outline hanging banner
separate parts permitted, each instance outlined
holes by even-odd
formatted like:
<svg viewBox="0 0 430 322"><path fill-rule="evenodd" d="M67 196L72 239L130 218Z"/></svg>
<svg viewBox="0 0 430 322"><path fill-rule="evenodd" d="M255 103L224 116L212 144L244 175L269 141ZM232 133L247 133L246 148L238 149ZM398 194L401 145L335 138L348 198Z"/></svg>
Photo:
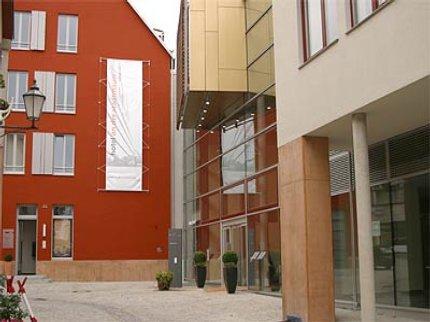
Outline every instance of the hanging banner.
<svg viewBox="0 0 430 322"><path fill-rule="evenodd" d="M107 59L107 79L106 148L106 190L133 191L142 191L142 130L143 118L143 77L142 73L143 67L143 62L139 61Z"/></svg>

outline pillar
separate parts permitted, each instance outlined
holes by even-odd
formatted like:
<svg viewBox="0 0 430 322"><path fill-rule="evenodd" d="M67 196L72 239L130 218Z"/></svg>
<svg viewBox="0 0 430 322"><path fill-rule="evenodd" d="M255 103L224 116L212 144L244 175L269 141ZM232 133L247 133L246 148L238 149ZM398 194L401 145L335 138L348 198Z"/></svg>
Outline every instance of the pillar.
<svg viewBox="0 0 430 322"><path fill-rule="evenodd" d="M371 322L376 322L375 299L374 265L373 248L370 186L369 173L369 168L366 115L363 112L352 116L353 145L355 176L356 202L359 264L359 273L361 302L361 317L362 321Z"/></svg>
<svg viewBox="0 0 430 322"><path fill-rule="evenodd" d="M279 148L279 194L281 229L283 314L285 321L290 316L300 317L302 322L335 322L332 231L328 151L328 139L315 137L301 137Z"/></svg>

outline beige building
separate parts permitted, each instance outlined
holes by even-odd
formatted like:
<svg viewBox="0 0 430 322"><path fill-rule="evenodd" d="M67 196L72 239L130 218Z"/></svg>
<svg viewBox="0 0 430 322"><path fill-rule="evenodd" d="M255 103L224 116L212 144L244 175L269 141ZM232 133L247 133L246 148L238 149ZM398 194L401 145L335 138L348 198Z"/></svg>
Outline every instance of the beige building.
<svg viewBox="0 0 430 322"><path fill-rule="evenodd" d="M273 2L277 96L277 114L280 179L279 196L281 209L284 315L298 315L305 321L334 321L334 298L361 305L362 321L375 321L375 302L382 305L429 308L429 208L429 174L429 156L430 20L430 3L424 0L278 1ZM344 180L345 203L340 202L341 194L336 195L336 190ZM343 159L343 173L337 167Z"/></svg>
<svg viewBox="0 0 430 322"><path fill-rule="evenodd" d="M298 317L307 322L335 321L335 305L362 310L362 321L375 321L375 305L428 311L430 275L429 246L429 118L429 5L427 1L385 0L309 0L273 1L251 0L190 0L182 2L178 41L178 64L177 127L183 131L183 192L184 278L194 279L193 254L197 250L206 252L208 260L207 283L222 285L221 255L230 249L238 252L238 283L253 291L283 296L283 318Z"/></svg>

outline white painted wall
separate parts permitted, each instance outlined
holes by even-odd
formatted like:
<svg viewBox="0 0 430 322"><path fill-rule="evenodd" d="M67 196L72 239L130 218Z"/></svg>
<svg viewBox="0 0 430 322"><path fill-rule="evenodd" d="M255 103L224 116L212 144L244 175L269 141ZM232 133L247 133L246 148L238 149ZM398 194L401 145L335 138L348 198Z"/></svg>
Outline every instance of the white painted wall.
<svg viewBox="0 0 430 322"><path fill-rule="evenodd" d="M297 0L273 0L274 16L275 54L277 93L278 141L279 146L317 129L326 124L351 113L374 101L408 85L430 74L430 0L394 0L359 27L347 34L346 5L350 1L338 0L338 19L339 41L301 69L300 49Z"/></svg>

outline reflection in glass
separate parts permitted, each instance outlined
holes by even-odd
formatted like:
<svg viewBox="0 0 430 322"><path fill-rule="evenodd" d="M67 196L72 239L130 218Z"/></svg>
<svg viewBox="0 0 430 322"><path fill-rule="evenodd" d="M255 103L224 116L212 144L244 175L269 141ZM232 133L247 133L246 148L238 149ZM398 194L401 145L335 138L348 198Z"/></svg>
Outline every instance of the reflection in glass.
<svg viewBox="0 0 430 322"><path fill-rule="evenodd" d="M227 251L234 251L238 256L237 268L238 276L238 286L247 286L247 257L246 240L247 234L246 229L246 223L238 225L223 227L223 253Z"/></svg>
<svg viewBox="0 0 430 322"><path fill-rule="evenodd" d="M222 191L222 207L223 211L222 216L225 217L229 217L243 214L245 211L245 192L244 185L242 184Z"/></svg>
<svg viewBox="0 0 430 322"><path fill-rule="evenodd" d="M281 259L279 211L258 214L248 217L248 243L249 279L248 277L249 288L256 291L279 292L281 288L282 279L281 278Z"/></svg>
<svg viewBox="0 0 430 322"><path fill-rule="evenodd" d="M272 169L257 176L253 179L248 181L248 211L255 211L260 209L273 207L277 206L278 200L278 191L277 186L278 184L277 179L278 181L277 169Z"/></svg>
<svg viewBox="0 0 430 322"><path fill-rule="evenodd" d="M196 231L196 250L202 251L207 254L207 282L221 284L221 257L220 234L220 223L207 226L198 227Z"/></svg>

